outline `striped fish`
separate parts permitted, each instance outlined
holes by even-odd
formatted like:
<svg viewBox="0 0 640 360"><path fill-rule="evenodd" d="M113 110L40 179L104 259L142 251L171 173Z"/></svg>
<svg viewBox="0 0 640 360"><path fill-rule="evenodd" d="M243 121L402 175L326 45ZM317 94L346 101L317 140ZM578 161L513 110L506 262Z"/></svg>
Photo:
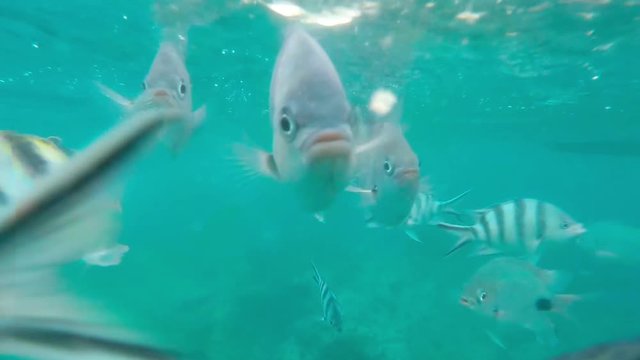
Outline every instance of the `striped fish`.
<svg viewBox="0 0 640 360"><path fill-rule="evenodd" d="M340 307L336 297L333 292L329 289L327 284L321 277L314 263L312 263L314 274L314 278L320 289L320 297L323 308L323 321L326 321L334 327L338 332L342 332L342 315Z"/></svg>
<svg viewBox="0 0 640 360"><path fill-rule="evenodd" d="M519 199L502 203L490 208L475 211L476 222L470 226L455 225L441 222L436 225L441 228L460 235L460 239L447 255L452 253L468 243L476 242L480 245L479 254L490 254L500 252L514 252L534 255L542 241L553 241L560 242L572 239L582 234L587 230L579 223L553 204L533 199Z"/></svg>
<svg viewBox="0 0 640 360"><path fill-rule="evenodd" d="M38 180L55 170L70 159L72 152L61 146L61 140L56 137L43 138L33 135L20 134L12 131L0 131L0 161L3 171L0 175L0 208L16 201L30 191L36 186ZM120 264L122 255L127 252L128 246L125 251L123 245L118 245L113 242L107 241L95 252L88 253L84 259L87 264L101 266L111 266ZM113 196L113 208L119 212L121 202ZM112 232L111 236L115 239L116 234Z"/></svg>
<svg viewBox="0 0 640 360"><path fill-rule="evenodd" d="M149 344L138 335L122 329L102 327L96 319L103 317L84 306L78 306L79 300L62 290L57 283L60 266L79 259L89 249L102 242L102 230L109 228L113 208L111 198L101 194L107 180L146 143L155 139L155 135L169 123L182 122L183 112L169 110L140 112L99 139L85 150L76 154L58 168L39 178L36 185L23 195L14 199L0 212L0 309L0 355L13 355L22 358L71 359L170 359L178 356ZM0 157L0 175L14 172L6 157Z"/></svg>
<svg viewBox="0 0 640 360"><path fill-rule="evenodd" d="M410 238L418 242L423 242L413 228L425 224L432 225L437 224L438 220L442 215L447 214L453 215L459 218L462 215L451 207L452 205L470 192L470 189L457 196L446 201L440 201L436 200L431 192L421 192L417 195L410 212L409 216L405 222L406 227L405 232Z"/></svg>

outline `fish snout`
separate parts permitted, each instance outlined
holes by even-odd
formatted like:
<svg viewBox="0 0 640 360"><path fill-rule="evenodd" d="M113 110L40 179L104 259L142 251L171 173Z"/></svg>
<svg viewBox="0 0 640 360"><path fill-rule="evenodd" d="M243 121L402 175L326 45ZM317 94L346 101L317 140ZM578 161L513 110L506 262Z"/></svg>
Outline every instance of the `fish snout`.
<svg viewBox="0 0 640 360"><path fill-rule="evenodd" d="M419 179L419 170L416 168L407 168L403 169L399 169L397 172L396 170L395 178L402 183L407 184L405 183L410 183L414 182Z"/></svg>
<svg viewBox="0 0 640 360"><path fill-rule="evenodd" d="M155 91L153 95L156 98L165 98L170 96L169 92L167 90L163 89L159 89Z"/></svg>
<svg viewBox="0 0 640 360"><path fill-rule="evenodd" d="M577 223L573 225L569 230L574 236L578 236L582 235L587 232L587 231L586 227L582 224L581 223Z"/></svg>

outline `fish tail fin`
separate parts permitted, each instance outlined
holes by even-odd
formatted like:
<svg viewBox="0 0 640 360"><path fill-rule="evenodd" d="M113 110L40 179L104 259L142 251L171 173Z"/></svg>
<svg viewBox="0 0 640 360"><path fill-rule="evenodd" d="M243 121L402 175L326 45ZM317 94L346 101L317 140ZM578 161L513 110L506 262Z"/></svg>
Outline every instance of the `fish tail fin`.
<svg viewBox="0 0 640 360"><path fill-rule="evenodd" d="M101 82L95 81L95 84L103 95L110 99L117 104L122 108L126 110L130 110L133 106L133 102L129 99L120 94L114 90L103 84Z"/></svg>
<svg viewBox="0 0 640 360"><path fill-rule="evenodd" d="M468 226L456 225L442 222L435 224L440 228L449 232L454 233L459 235L460 237L456 244L447 252L445 256L449 256L450 255L464 246L472 242L474 238L472 232L472 227Z"/></svg>
<svg viewBox="0 0 640 360"><path fill-rule="evenodd" d="M233 150L236 160L244 167L247 172L255 173L274 178L275 179L279 179L279 175L273 155L262 150L250 147L243 144L238 143L233 145Z"/></svg>

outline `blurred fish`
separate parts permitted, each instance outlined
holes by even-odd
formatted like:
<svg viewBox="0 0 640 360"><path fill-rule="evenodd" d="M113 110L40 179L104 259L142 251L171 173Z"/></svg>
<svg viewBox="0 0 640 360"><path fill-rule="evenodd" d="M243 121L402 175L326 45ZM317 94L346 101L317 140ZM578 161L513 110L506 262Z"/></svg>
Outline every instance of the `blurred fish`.
<svg viewBox="0 0 640 360"><path fill-rule="evenodd" d="M508 257L500 257L492 260L483 266L475 273L464 287L460 301L462 305L483 315L490 317L503 324L513 324L521 326L534 332L542 343L553 344L557 342L554 324L549 316L549 312L564 314L568 305L581 298L576 295L563 295L555 293L567 283L567 275L558 272L538 268L526 261Z"/></svg>
<svg viewBox="0 0 640 360"><path fill-rule="evenodd" d="M39 179L53 171L69 160L71 151L62 147L60 139L55 137L43 138L37 136L20 134L8 131L0 131L0 167L4 169L0 177L0 199L0 209L11 201L15 201L31 190ZM105 234L105 243L101 252L106 256L110 256L118 246L115 241L107 241L108 237L115 238L115 232ZM108 266L117 264L115 263L106 263L91 253L85 255L85 262L91 265ZM114 213L120 211L120 202L114 194L113 199ZM116 224L114 216L114 223L112 227L115 231Z"/></svg>
<svg viewBox="0 0 640 360"><path fill-rule="evenodd" d="M129 111L137 111L147 109L151 107L167 107L179 109L185 113L185 117L188 121L183 132L177 135L174 140L174 149L181 147L188 139L195 128L201 124L206 115L206 109L204 105L193 112L192 93L192 85L190 76L185 64L186 30L170 29L165 29L164 40L160 45L150 69L142 83L143 92L133 101L126 98L115 91L100 83L96 84L105 95Z"/></svg>
<svg viewBox="0 0 640 360"><path fill-rule="evenodd" d="M339 332L342 332L342 313L338 302L333 292L329 289L327 284L321 277L314 263L312 264L314 272L314 279L318 285L320 290L320 297L323 308L323 321L327 321L331 325Z"/></svg>
<svg viewBox="0 0 640 360"><path fill-rule="evenodd" d="M478 254L491 254L502 252L525 254L536 257L539 246L543 242L565 242L581 235L587 231L582 224L577 222L559 208L552 204L533 199L519 199L502 203L489 208L475 211L476 223L471 226L454 225L443 222L436 224L441 228L460 235L460 239L446 255L450 254L467 244L473 243L478 245Z"/></svg>
<svg viewBox="0 0 640 360"><path fill-rule="evenodd" d="M640 359L640 338L626 341L611 342L597 345L584 350L573 353L561 355L552 359L555 360L636 360Z"/></svg>
<svg viewBox="0 0 640 360"><path fill-rule="evenodd" d="M338 193L346 187L352 166L352 156L355 152L352 130L353 112L338 74L332 62L318 42L298 26L289 29L284 43L277 58L271 81L270 96L270 111L273 134L273 153L238 145L235 150L242 163L246 165L250 170L292 185L299 194L305 208L321 217L321 212L329 207Z"/></svg>
<svg viewBox="0 0 640 360"><path fill-rule="evenodd" d="M37 179L30 191L9 199L0 217L0 305L3 310L0 316L0 354L34 358L61 359L173 359L177 355L147 344L140 336L120 328L97 325L95 320L100 317L69 294L61 292L57 283L57 273L60 266L80 259L87 251L103 243L103 233L113 224L109 219L114 209L109 197L101 194L106 183L120 167L169 124L184 122L183 113L175 110L139 112L55 169ZM0 175L14 170L4 168L11 163L4 160L0 165Z"/></svg>
<svg viewBox="0 0 640 360"><path fill-rule="evenodd" d="M354 192L362 194L365 209L367 213L365 222L370 227L394 227L403 224L408 217L420 189L420 164L417 156L406 139L400 125L391 121L378 122L374 121L367 125L367 139L376 138L382 139L377 146L368 151L363 152L356 158L355 171L358 184L349 186L346 191ZM362 128L360 132L365 132Z"/></svg>
<svg viewBox="0 0 640 360"><path fill-rule="evenodd" d="M422 242L415 231L411 228L424 224L431 225L437 225L445 214L452 215L459 219L462 215L461 213L452 208L452 205L468 194L472 190L468 190L446 201L439 201L435 199L433 193L430 191L418 193L409 215L405 223L407 229L405 231L408 236L415 241Z"/></svg>

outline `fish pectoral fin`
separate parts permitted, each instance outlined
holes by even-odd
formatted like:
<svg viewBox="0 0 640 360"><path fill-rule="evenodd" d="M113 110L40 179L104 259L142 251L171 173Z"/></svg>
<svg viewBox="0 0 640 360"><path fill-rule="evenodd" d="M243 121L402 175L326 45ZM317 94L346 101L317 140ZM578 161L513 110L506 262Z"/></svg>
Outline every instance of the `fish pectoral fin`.
<svg viewBox="0 0 640 360"><path fill-rule="evenodd" d="M417 242L422 243L424 242L419 238L419 237L417 233L413 230L405 230L405 234L411 239Z"/></svg>
<svg viewBox="0 0 640 360"><path fill-rule="evenodd" d="M192 136L195 130L201 126L207 114L205 105L203 105L187 117L183 130L178 132L173 139L172 148L174 154L177 154L185 145Z"/></svg>
<svg viewBox="0 0 640 360"><path fill-rule="evenodd" d="M485 256L494 255L502 253L503 252L497 249L485 246L479 249L471 254L469 255L472 256Z"/></svg>
<svg viewBox="0 0 640 360"><path fill-rule="evenodd" d="M462 236L457 242L445 255L446 258L464 246L471 243L472 242L472 238L467 236Z"/></svg>
<svg viewBox="0 0 640 360"><path fill-rule="evenodd" d="M104 267L115 266L120 264L124 255L129 251L129 246L121 244L114 245L116 246L98 250L87 254L83 257L83 261L89 265Z"/></svg>
<svg viewBox="0 0 640 360"><path fill-rule="evenodd" d="M367 189L353 185L348 185L345 189L345 191L354 193L367 194L372 194L373 192L373 190L369 189Z"/></svg>
<svg viewBox="0 0 640 360"><path fill-rule="evenodd" d="M507 348L504 344L500 337L496 335L496 334L489 330L485 330L485 332L487 335L492 341L494 343L500 347L501 348L506 350Z"/></svg>
<svg viewBox="0 0 640 360"><path fill-rule="evenodd" d="M96 81L95 84L104 95L125 109L130 110L133 106L133 102L120 94L114 90L101 83Z"/></svg>
<svg viewBox="0 0 640 360"><path fill-rule="evenodd" d="M279 180L280 176L273 155L265 151L237 143L233 145L233 151L237 160L244 168L247 171L254 174L258 174Z"/></svg>
<svg viewBox="0 0 640 360"><path fill-rule="evenodd" d="M318 212L314 213L314 216L317 221L324 224L325 222L326 224L326 218L324 213L322 212Z"/></svg>

